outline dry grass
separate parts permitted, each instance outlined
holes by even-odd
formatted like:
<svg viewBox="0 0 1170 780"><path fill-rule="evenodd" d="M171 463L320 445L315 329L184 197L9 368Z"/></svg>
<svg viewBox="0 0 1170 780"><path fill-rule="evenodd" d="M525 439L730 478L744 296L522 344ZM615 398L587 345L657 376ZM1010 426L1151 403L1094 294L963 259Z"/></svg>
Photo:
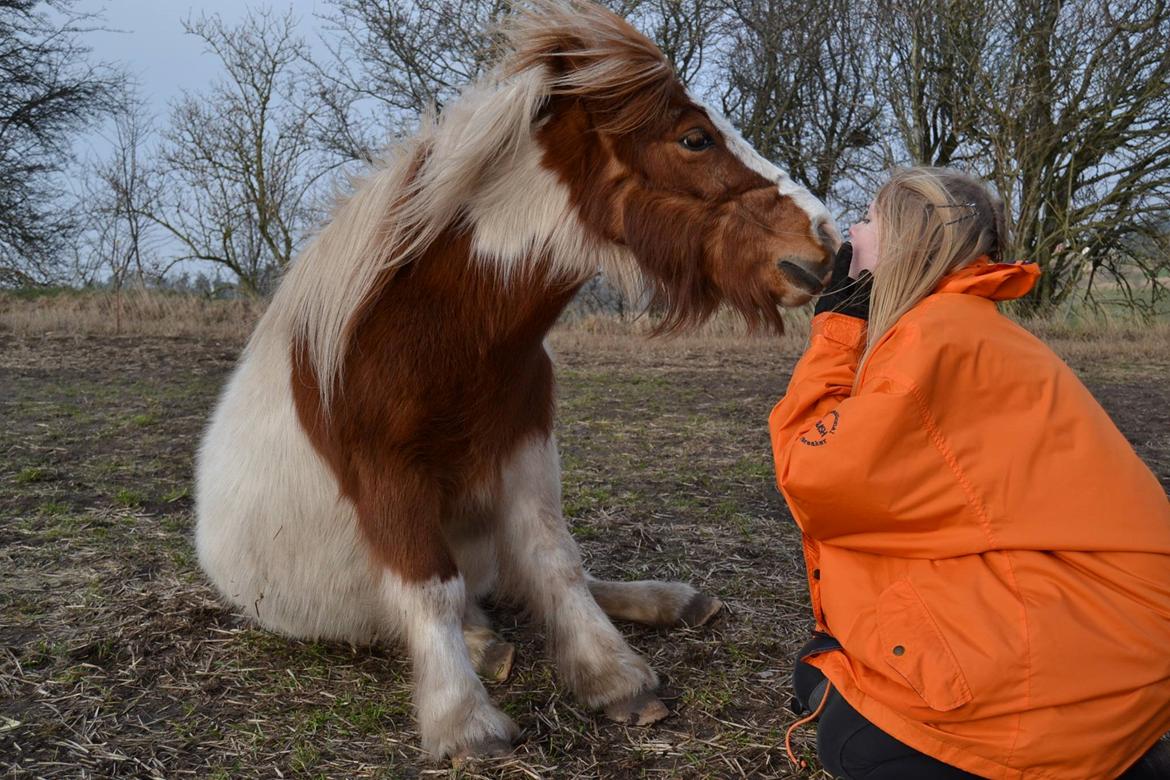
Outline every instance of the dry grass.
<svg viewBox="0 0 1170 780"><path fill-rule="evenodd" d="M1057 317L1020 319L1021 324L1044 341L1067 362L1073 365L1086 365L1093 362L1132 366L1138 369L1170 370L1170 316L1144 322L1132 315L1098 315L1087 319L1072 319Z"/></svg>
<svg viewBox="0 0 1170 780"><path fill-rule="evenodd" d="M235 359L236 346L181 338L0 336L0 403L9 425L0 430L0 482L0 609L0 773L18 777L451 777L451 770L421 756L410 710L408 669L387 650L290 641L255 629L218 602L197 569L191 545L190 460L215 395ZM595 574L612 578L663 577L689 580L724 599L730 610L710 628L673 633L623 625L622 630L663 676L674 717L654 729L628 729L601 721L579 707L556 683L541 630L505 607L494 610L497 627L518 649L513 677L490 693L523 727L526 739L511 758L461 770L459 777L629 778L792 777L782 747L790 656L808 626L797 541L771 481L763 416L785 378L772 356L737 356L713 350L688 356L608 351L603 342L588 349L561 344L561 444L566 515ZM808 754L808 731L798 744Z"/></svg>
<svg viewBox="0 0 1170 780"><path fill-rule="evenodd" d="M128 291L123 297L121 318L117 317L118 301L112 294L101 292L65 293L30 298L0 293L0 331L22 336L51 335L114 335L206 338L243 343L263 310L264 303L250 300L216 300L146 291ZM555 330L554 345L603 345L606 349L686 354L705 350L770 353L800 353L807 339L811 310L807 307L787 312L785 334L748 334L740 318L724 309L698 330L679 335L649 338L658 322L651 316L627 317L593 315L563 320ZM1073 311L1040 318L1019 318L1020 323L1045 341L1069 363L1100 361L1137 365L1170 366L1170 316L1147 322L1130 313L1090 314Z"/></svg>
<svg viewBox="0 0 1170 780"><path fill-rule="evenodd" d="M0 330L19 335L123 335L177 337L202 337L243 341L262 312L263 303L251 300L211 300L191 295L169 294L151 291L129 290L120 296L100 291L64 292L33 297L0 293Z"/></svg>
<svg viewBox="0 0 1170 780"><path fill-rule="evenodd" d="M629 729L597 720L563 693L546 656L542 631L505 607L494 610L497 627L518 648L514 677L489 692L525 731L525 741L511 757L454 772L421 756L410 710L408 668L392 651L292 641L260 631L221 605L198 571L192 546L191 468L198 436L256 312L242 308L187 312L193 323L208 318L222 328L200 338L147 336L181 310L145 302L139 331L119 337L103 335L101 317L54 315L54 305L39 304L43 317L17 321L57 324L58 336L33 329L0 335L0 596L0 775L16 777L637 778L823 778L823 773L791 769L782 749L792 656L810 628L798 533L774 487L765 417L784 387L803 342L799 314L787 339L746 339L725 330L654 342L634 337L647 323L572 325L552 334L560 368L557 434L563 454L565 512L591 569L600 576L624 579L655 577L688 580L723 599L729 609L714 625L695 631L663 632L625 625L620 629L663 675L672 717L652 729ZM1075 367L1165 484L1170 484L1170 393L1162 363L1135 359L1118 346L1080 349L1077 332L1050 332L1076 352ZM1138 351L1156 348L1164 327L1144 342L1141 332L1117 332L1109 338L1137 337ZM797 750L811 761L813 729L799 732ZM4 302L4 328L27 302Z"/></svg>

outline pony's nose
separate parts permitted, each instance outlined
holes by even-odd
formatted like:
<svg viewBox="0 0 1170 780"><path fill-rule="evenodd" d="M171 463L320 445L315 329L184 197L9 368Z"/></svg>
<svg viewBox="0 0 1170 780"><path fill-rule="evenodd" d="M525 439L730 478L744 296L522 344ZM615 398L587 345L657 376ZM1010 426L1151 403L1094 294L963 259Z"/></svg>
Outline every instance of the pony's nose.
<svg viewBox="0 0 1170 780"><path fill-rule="evenodd" d="M817 236L829 255L831 256L835 255L842 242L839 232L834 224L827 220L823 220L817 226Z"/></svg>
<svg viewBox="0 0 1170 780"><path fill-rule="evenodd" d="M817 294L823 289L824 285L819 274L798 261L787 259L780 259L777 264L780 271L797 287L811 294Z"/></svg>

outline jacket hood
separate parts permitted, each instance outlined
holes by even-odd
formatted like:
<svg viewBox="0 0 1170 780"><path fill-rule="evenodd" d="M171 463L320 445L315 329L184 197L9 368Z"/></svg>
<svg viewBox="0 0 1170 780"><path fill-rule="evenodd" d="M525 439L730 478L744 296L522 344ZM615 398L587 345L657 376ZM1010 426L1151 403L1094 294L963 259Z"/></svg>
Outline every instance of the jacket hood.
<svg viewBox="0 0 1170 780"><path fill-rule="evenodd" d="M970 294L996 301L1017 299L1028 293L1034 286L1040 275L1039 265L1033 263L1019 264L993 263L985 256L979 258L955 272L943 278L933 293L949 293Z"/></svg>

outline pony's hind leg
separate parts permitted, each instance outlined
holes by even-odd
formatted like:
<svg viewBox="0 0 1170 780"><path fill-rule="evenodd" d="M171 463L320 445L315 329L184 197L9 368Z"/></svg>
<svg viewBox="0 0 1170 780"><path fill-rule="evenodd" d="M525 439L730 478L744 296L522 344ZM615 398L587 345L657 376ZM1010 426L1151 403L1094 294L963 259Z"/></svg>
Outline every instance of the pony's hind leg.
<svg viewBox="0 0 1170 780"><path fill-rule="evenodd" d="M637 724L653 723L669 713L654 693L659 679L645 661L629 647L592 596L575 542L570 535L561 512L558 456L552 437L528 441L520 447L502 475L500 543L499 547L501 588L545 621L561 679L587 707L604 710L615 721Z"/></svg>
<svg viewBox="0 0 1170 780"><path fill-rule="evenodd" d="M658 627L688 626L692 627L704 625L721 610L723 604L719 599L702 594L686 583L649 580L626 582L599 580L589 577L588 581L590 592L606 614L612 618Z"/></svg>
<svg viewBox="0 0 1170 780"><path fill-rule="evenodd" d="M515 647L494 632L486 615L474 600L469 598L463 621L463 635L473 665L480 677L493 682L502 682L508 679L514 660Z"/></svg>

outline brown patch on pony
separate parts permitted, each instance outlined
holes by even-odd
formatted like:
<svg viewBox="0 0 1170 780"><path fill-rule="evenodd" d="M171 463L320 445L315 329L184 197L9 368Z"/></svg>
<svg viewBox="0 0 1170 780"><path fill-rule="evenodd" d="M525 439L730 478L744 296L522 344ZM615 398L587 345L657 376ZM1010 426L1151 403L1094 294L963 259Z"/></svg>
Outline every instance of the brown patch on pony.
<svg viewBox="0 0 1170 780"><path fill-rule="evenodd" d="M726 148L711 149L702 159L679 158L675 138L691 126L700 126L716 138L722 138L702 109L693 103L672 75L667 110L660 108L658 89L643 97L658 115L627 135L613 136L598 127L585 97L557 97L546 106L547 121L536 134L545 151L543 162L565 183L586 227L603 238L631 248L649 284L650 306L664 314L656 332L672 332L705 322L724 300L741 312L752 330L763 325L782 333L783 321L777 308L776 291L788 286L766 248L781 232L809 235L808 244L819 254L808 216L764 177L744 165ZM630 104L635 115L644 115L635 98Z"/></svg>
<svg viewBox="0 0 1170 780"><path fill-rule="evenodd" d="M720 205L715 228L708 235L707 254L714 269L713 275L721 281L720 287L724 302L739 311L747 323L749 332L764 328L783 334L784 324L771 289L765 282L768 277L760 273L760 267L730 260L745 252L753 252L765 257L772 274L783 276L775 265L775 258L767 255L766 240L772 233L759 228L767 219L779 223L783 231L811 233L811 224L807 215L789 199L779 197L772 186L765 189L756 189ZM780 283L790 284L786 278Z"/></svg>
<svg viewBox="0 0 1170 780"><path fill-rule="evenodd" d="M530 272L504 281L470 257L471 237L450 228L414 263L385 272L394 275L393 284L382 283L356 316L344 369L345 393L337 392L327 413L323 411L315 377L300 344L293 347L292 391L301 424L339 482L341 493L355 505L361 529L377 559L407 581L454 577L459 573L445 540L445 525L466 522L467 494L496 484L503 461L526 437L550 435L554 410L553 368L542 338L581 284L557 284L538 263Z"/></svg>

